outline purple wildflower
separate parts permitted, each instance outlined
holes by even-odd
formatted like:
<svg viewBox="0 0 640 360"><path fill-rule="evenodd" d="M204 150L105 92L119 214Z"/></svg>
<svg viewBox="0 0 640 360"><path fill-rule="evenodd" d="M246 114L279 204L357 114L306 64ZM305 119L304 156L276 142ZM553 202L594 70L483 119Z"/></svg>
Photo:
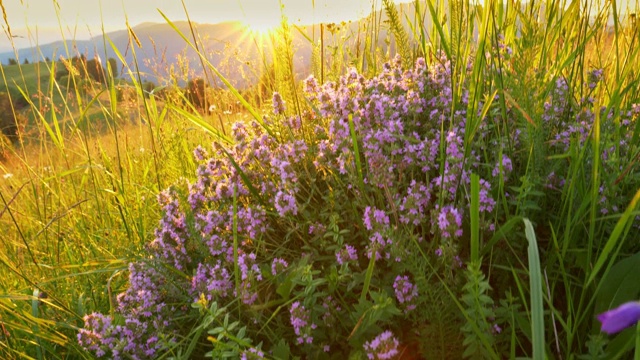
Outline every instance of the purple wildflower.
<svg viewBox="0 0 640 360"><path fill-rule="evenodd" d="M621 331L630 326L631 326L640 321L640 302L627 302L614 309L607 311L597 316L598 320L602 323L601 331L605 332L608 334L613 334Z"/></svg>
<svg viewBox="0 0 640 360"><path fill-rule="evenodd" d="M287 268L288 264L284 259L278 258L274 258L272 262L271 268L271 272L273 276L275 276L282 271Z"/></svg>
<svg viewBox="0 0 640 360"><path fill-rule="evenodd" d="M252 347L247 350L243 351L242 352L240 358L242 360L264 359L264 353L260 350Z"/></svg>
<svg viewBox="0 0 640 360"><path fill-rule="evenodd" d="M238 258L238 267L241 273L241 277L242 281L240 285L240 289L237 289L244 304L249 305L253 304L257 300L258 294L255 288L257 282L262 280L262 274L256 262L256 256L253 252L249 254L240 254Z"/></svg>
<svg viewBox="0 0 640 360"><path fill-rule="evenodd" d="M344 262L351 261L355 261L358 259L357 252L357 251L353 246L346 244L343 249L336 253L336 259L338 263L338 264L343 265Z"/></svg>
<svg viewBox="0 0 640 360"><path fill-rule="evenodd" d="M272 100L273 104L273 110L276 115L280 115L284 113L286 109L284 100L283 100L281 95L277 92L275 92L274 91Z"/></svg>
<svg viewBox="0 0 640 360"><path fill-rule="evenodd" d="M292 305L290 309L290 322L294 329L294 332L297 336L297 340L298 344L310 344L313 342L313 338L311 335L311 331L316 328L316 325L310 321L310 311L306 309L300 302L296 301Z"/></svg>
<svg viewBox="0 0 640 360"><path fill-rule="evenodd" d="M286 192L281 190L276 193L274 201L274 205L280 216L284 217L288 214L297 215L298 209L296 201L295 196L289 192Z"/></svg>
<svg viewBox="0 0 640 360"><path fill-rule="evenodd" d="M437 211L437 216L436 220L431 223L439 229L441 234L443 238L449 238L458 237L462 236L462 216L458 210L454 206L448 205L443 207L440 211ZM436 209L438 208L436 205Z"/></svg>
<svg viewBox="0 0 640 360"><path fill-rule="evenodd" d="M199 161L203 161L204 159L208 158L208 154L206 150L199 145L194 149L194 155L195 159Z"/></svg>
<svg viewBox="0 0 640 360"><path fill-rule="evenodd" d="M375 360L381 360L392 359L399 354L398 350L399 342L394 336L392 332L387 330L382 333L375 338L371 341L364 344L364 349L367 355L368 359Z"/></svg>
<svg viewBox="0 0 640 360"><path fill-rule="evenodd" d="M512 161L511 160L507 155L503 154L502 161L502 173L506 182L507 178L508 180L508 175L513 169ZM492 171L492 175L494 178L499 176L500 172L500 164L496 164L496 165Z"/></svg>
<svg viewBox="0 0 640 360"><path fill-rule="evenodd" d="M594 69L588 73L588 85L589 89L593 90L600 81L602 80L603 76L603 69Z"/></svg>
<svg viewBox="0 0 640 360"><path fill-rule="evenodd" d="M226 297L230 292L233 287L233 284L230 273L223 266L219 260L215 266L199 264L195 274L192 279L192 294L196 302L201 294L205 294L205 297L209 302L219 297Z"/></svg>
<svg viewBox="0 0 640 360"><path fill-rule="evenodd" d="M408 276L400 276L398 275L395 280L393 286L395 292L396 298L400 304L404 307L406 312L410 311L416 308L415 301L418 295L418 289L416 285L412 284L409 280Z"/></svg>

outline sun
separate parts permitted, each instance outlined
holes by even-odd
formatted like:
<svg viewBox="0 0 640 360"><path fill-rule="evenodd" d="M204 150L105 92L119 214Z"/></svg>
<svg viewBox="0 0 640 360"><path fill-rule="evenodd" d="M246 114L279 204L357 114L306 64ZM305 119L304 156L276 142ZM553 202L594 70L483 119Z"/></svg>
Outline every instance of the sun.
<svg viewBox="0 0 640 360"><path fill-rule="evenodd" d="M280 20L276 18L272 19L267 17L263 17L261 18L253 18L255 19L245 21L246 26L248 27L249 31L255 34L264 36L269 34L273 32L276 28L280 26Z"/></svg>

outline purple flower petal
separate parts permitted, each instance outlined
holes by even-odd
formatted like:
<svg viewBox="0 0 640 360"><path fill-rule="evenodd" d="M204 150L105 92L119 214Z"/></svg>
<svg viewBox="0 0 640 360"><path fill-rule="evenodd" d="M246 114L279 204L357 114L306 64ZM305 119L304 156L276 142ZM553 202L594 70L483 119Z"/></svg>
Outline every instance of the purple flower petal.
<svg viewBox="0 0 640 360"><path fill-rule="evenodd" d="M614 309L608 311L598 315L598 319L602 324L601 331L605 332L609 334L613 334L621 331L628 327L633 325L640 320L640 302L627 302Z"/></svg>

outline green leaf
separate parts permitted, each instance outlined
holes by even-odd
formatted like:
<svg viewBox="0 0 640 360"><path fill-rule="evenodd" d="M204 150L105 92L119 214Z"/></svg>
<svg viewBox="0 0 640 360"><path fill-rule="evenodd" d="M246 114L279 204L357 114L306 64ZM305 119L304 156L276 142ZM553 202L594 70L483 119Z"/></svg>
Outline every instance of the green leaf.
<svg viewBox="0 0 640 360"><path fill-rule="evenodd" d="M613 265L605 277L601 281L596 297L596 303L595 308L597 314L620 305L625 302L637 299L640 292L640 282L638 282L637 272L640 267L640 251L634 255L624 259Z"/></svg>
<svg viewBox="0 0 640 360"><path fill-rule="evenodd" d="M284 339L280 339L280 341L273 347L272 352L274 359L279 360L288 360L290 357L290 348L288 344Z"/></svg>
<svg viewBox="0 0 640 360"><path fill-rule="evenodd" d="M288 300L290 297L291 291L293 287L293 283L291 279L292 275L294 274L289 274L285 280L277 287L276 291L284 300Z"/></svg>

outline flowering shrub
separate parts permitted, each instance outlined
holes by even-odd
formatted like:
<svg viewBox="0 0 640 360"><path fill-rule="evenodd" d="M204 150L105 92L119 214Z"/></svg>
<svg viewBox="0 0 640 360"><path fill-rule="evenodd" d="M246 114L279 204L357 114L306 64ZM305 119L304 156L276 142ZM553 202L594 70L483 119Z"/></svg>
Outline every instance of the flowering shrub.
<svg viewBox="0 0 640 360"><path fill-rule="evenodd" d="M472 142L465 144L467 92L455 104L451 84L451 63L442 57L429 68L422 58L406 71L397 59L385 65L381 74L369 80L352 69L337 82L319 84L313 76L304 82L310 108L300 116L286 117L287 108L279 93L273 99L275 117L232 125L232 143L214 143L210 151L198 146L193 155L199 163L195 181L172 186L158 196L164 214L148 247L149 258L130 265L130 287L118 297L114 315L90 314L78 335L79 343L99 357L142 359L174 347L187 348L192 336L202 345L207 335L192 329L195 323L230 341L245 358L291 353L315 358L327 353L352 353L364 349L370 359L390 359L398 354L399 341L388 328L403 336L417 308L425 304L430 279L424 275L427 261L445 265L451 274L462 266L460 258L469 217L469 187L472 172L480 175L479 208L481 230L491 235L502 210L496 206L496 189L512 179L519 160L500 151L508 141L518 141L519 129L494 139L490 146L483 140L492 130L484 122ZM565 151L570 141L586 142L590 123L567 120L559 115L567 107L566 87L560 80L544 115L558 151ZM242 338L226 336L218 326L224 313L224 328L230 319L246 327ZM561 185L566 175L557 170L548 190ZM202 313L209 306L217 308L210 327ZM606 153L611 157L624 155L618 150ZM451 286L462 287L453 275Z"/></svg>

